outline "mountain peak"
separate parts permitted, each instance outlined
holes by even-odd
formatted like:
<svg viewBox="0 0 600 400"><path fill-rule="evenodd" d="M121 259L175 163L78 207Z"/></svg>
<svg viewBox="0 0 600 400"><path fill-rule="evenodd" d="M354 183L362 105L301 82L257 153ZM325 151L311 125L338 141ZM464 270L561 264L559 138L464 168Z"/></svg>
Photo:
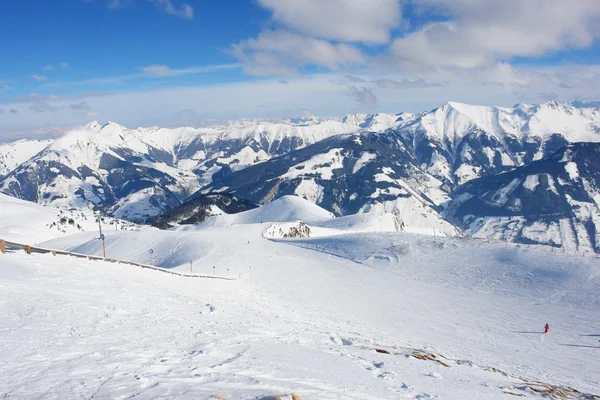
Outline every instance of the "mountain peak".
<svg viewBox="0 0 600 400"><path fill-rule="evenodd" d="M98 131L101 129L102 129L102 125L97 121L93 121L85 125L85 128L89 130Z"/></svg>

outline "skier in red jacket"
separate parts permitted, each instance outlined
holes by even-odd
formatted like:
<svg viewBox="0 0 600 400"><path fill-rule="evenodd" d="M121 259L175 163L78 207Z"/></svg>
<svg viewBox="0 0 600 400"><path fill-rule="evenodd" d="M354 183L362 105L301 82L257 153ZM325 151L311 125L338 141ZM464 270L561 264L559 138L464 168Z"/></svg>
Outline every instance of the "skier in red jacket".
<svg viewBox="0 0 600 400"><path fill-rule="evenodd" d="M544 334L547 334L549 331L549 325L550 324L546 323L544 329Z"/></svg>

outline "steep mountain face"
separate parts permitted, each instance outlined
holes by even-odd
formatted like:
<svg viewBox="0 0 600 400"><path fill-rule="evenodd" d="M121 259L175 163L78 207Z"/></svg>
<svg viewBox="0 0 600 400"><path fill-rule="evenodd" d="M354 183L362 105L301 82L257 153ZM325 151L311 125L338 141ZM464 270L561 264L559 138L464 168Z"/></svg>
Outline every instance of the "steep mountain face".
<svg viewBox="0 0 600 400"><path fill-rule="evenodd" d="M401 135L408 147L412 149L422 169L451 186L459 185L479 177L504 172L550 155L566 144L578 142L600 142L600 110L591 108L579 108L563 103L552 102L541 105L530 105L520 104L512 108L475 106L452 102L430 112L423 113L398 123L393 129Z"/></svg>
<svg viewBox="0 0 600 400"><path fill-rule="evenodd" d="M524 243L542 244L585 251L600 251L600 143L577 143L562 148L552 156L502 174L476 179L460 187L454 194L454 198L444 214L471 237L487 237Z"/></svg>
<svg viewBox="0 0 600 400"><path fill-rule="evenodd" d="M258 207L255 203L242 199L226 193L209 193L207 194L198 194L182 204L162 214L151 219L150 224L162 229L167 229L178 224L182 225L197 224L212 216L224 214L235 214L254 209Z"/></svg>
<svg viewBox="0 0 600 400"><path fill-rule="evenodd" d="M176 129L146 128L131 130L111 122L103 126L92 123L59 139L14 170L0 182L0 190L16 197L40 203L61 206L95 208L123 219L142 220L179 205L200 187L211 182L213 175L229 173L332 136L357 130L375 124L382 126L395 120L394 116L362 116L342 121L309 119L280 123L244 121L208 128L180 128Z"/></svg>
<svg viewBox="0 0 600 400"><path fill-rule="evenodd" d="M6 144L0 144L0 178L6 175L23 163L39 152L52 143L52 140L20 140L15 142Z"/></svg>
<svg viewBox="0 0 600 400"><path fill-rule="evenodd" d="M441 205L450 200L449 196L442 188L442 182L418 169L415 157L396 134L366 133L336 136L257 165L225 175L214 175L212 184L202 190L227 191L256 202L265 203L286 195L295 195L305 198L338 215L344 215L372 211L384 211L399 215L406 230L434 233L456 234L455 228L440 217Z"/></svg>

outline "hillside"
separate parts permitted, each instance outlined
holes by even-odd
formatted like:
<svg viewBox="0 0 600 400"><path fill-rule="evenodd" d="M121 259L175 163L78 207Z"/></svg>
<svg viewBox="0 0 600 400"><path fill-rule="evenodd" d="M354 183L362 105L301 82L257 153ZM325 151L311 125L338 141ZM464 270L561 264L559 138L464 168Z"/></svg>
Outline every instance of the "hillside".
<svg viewBox="0 0 600 400"><path fill-rule="evenodd" d="M44 206L10 197L0 193L0 239L33 245L54 238L66 236L81 232L92 232L97 238L98 234L98 224L96 216L90 210L64 209ZM130 222L101 216L101 226L106 231L139 229L136 225Z"/></svg>
<svg viewBox="0 0 600 400"><path fill-rule="evenodd" d="M241 278L232 282L183 278L122 265L65 258L18 254L0 255L4 266L0 271L0 313L6 331L0 346L5 362L0 366L1 392L23 397L80 395L86 397L158 397L211 399L218 395L230 399L262 399L294 393L303 399L462 398L506 399L509 394L542 399L550 391L597 394L598 378L597 336L598 331L598 265L594 259L453 239L404 234L361 234L286 241L268 241L262 238L263 223L183 232L148 230L137 232L107 232L107 250L111 256L149 263L148 247L154 248L154 264L188 273L192 261L193 273L226 275ZM98 254L102 246L87 232L44 244ZM16 364L28 367L29 379L24 383ZM545 323L550 323L550 334L540 333ZM54 360L50 369L38 360ZM89 377L81 382L81 370Z"/></svg>

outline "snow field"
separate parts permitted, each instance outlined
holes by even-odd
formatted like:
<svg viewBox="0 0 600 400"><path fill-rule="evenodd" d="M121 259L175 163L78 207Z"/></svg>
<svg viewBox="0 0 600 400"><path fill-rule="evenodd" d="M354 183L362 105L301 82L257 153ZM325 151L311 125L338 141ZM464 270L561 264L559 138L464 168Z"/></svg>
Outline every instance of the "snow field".
<svg viewBox="0 0 600 400"><path fill-rule="evenodd" d="M600 385L596 335L600 334L599 311L600 269L595 260L550 253L531 252L465 240L402 234L359 234L274 242L261 238L265 224L217 228L209 226L194 232L125 232L108 235L109 251L132 249L153 235L159 243L153 247L178 249L199 266L227 265L235 275L243 271L242 280L218 283L152 275L148 272L78 261L58 268L54 259L36 255L28 277L2 283L1 294L19 303L21 314L47 295L17 294L26 286L32 292L45 285L55 304L41 307L29 321L35 325L42 314L49 320L43 340L48 355L64 374L55 390L72 390L74 371L81 369L111 380L81 383L82 390L99 390L97 397L119 398L138 393L143 397L208 398L216 394L232 399L266 398L275 393L296 393L303 398L335 399L432 398L505 398L507 390L528 397L536 396L519 377L594 393ZM50 342L64 343L60 308L61 301L73 310L65 325L77 325L81 336L70 339L81 344L76 350L70 349L71 358L59 358ZM102 341L92 333L103 315L116 330ZM415 350L441 355L449 366L413 357ZM15 329L11 342L20 342L23 321L15 317L6 329ZM91 296L95 299L92 309L70 296ZM85 242L85 233L51 243ZM105 353L101 363L91 363L92 352ZM13 301L0 309L3 315L15 312ZM169 258L156 263L166 268L178 263ZM17 351L20 360L33 356L22 348ZM545 336L540 332L547 321L552 333ZM29 257L13 266L20 272ZM80 322L81 312L96 315ZM393 354L378 354L374 349L382 348ZM174 269L187 273L185 263ZM43 382L28 387L45 387ZM506 373L492 372L491 366Z"/></svg>
<svg viewBox="0 0 600 400"><path fill-rule="evenodd" d="M155 398L198 399L272 399L295 393L303 399L506 399L507 393L528 398L543 398L538 381L577 397L569 388L597 395L600 387L600 344L600 267L595 259L447 237L430 237L398 232L375 233L379 230L395 230L394 215L357 215L334 219L326 211L293 196L241 214L216 216L202 224L163 232L149 227L140 231L105 231L108 257L155 265L188 274L191 260L195 274L219 274L242 279L223 281L185 278L118 264L16 252L0 256L0 398L91 398L100 399ZM102 245L93 231L53 239L41 246L95 255L102 255ZM299 219L309 222L318 237L289 240L266 240L263 235L273 220L286 227ZM545 322L551 324L548 336L542 333Z"/></svg>

